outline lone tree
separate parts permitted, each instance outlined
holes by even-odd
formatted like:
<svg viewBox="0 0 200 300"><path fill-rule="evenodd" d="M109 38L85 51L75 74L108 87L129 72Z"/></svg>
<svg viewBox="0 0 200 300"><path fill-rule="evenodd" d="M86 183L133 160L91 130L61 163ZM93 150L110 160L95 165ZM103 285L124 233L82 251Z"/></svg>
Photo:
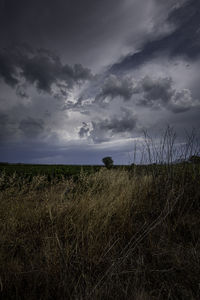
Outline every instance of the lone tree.
<svg viewBox="0 0 200 300"><path fill-rule="evenodd" d="M108 169L112 168L113 164L113 160L112 157L104 157L102 160L102 161L107 169Z"/></svg>

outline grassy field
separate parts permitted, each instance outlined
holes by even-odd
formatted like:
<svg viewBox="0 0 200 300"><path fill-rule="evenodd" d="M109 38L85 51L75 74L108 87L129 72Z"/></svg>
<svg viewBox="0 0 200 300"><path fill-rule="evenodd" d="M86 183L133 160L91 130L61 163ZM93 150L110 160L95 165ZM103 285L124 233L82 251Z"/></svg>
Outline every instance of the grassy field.
<svg viewBox="0 0 200 300"><path fill-rule="evenodd" d="M0 187L0 291L3 299L200 299L200 241L199 237L200 221L199 215L200 209L200 165L188 164L178 164L176 165L163 165L141 166L107 169L103 167L89 168L74 167L76 176L62 176L56 173L49 181L49 173L43 170L62 169L69 173L69 167L59 166L31 166L27 168L23 166L1 166ZM34 172L27 176L25 170L34 170L34 168L43 172ZM23 171L19 173L21 167Z"/></svg>

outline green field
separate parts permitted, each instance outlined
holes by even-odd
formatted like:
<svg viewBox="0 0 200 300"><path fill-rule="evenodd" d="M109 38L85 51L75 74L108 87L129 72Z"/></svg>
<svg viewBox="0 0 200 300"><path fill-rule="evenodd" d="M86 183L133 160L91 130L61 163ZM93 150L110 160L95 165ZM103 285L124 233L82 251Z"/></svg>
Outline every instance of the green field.
<svg viewBox="0 0 200 300"><path fill-rule="evenodd" d="M94 171L100 170L100 166L74 165L48 165L26 164L12 164L0 163L0 172L5 171L5 173L11 175L15 173L20 176L27 176L45 175L53 178L58 177L58 179L60 175L64 176L66 178L71 176L78 175L81 171L83 172L90 173Z"/></svg>

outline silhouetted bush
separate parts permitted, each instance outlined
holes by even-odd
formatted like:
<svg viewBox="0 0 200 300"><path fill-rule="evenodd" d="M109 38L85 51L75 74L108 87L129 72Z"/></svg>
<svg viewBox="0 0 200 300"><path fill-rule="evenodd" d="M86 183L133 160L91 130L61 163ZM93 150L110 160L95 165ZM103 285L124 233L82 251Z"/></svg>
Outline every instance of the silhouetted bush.
<svg viewBox="0 0 200 300"><path fill-rule="evenodd" d="M102 160L102 161L107 169L108 169L112 168L113 164L113 160L112 157L104 157Z"/></svg>

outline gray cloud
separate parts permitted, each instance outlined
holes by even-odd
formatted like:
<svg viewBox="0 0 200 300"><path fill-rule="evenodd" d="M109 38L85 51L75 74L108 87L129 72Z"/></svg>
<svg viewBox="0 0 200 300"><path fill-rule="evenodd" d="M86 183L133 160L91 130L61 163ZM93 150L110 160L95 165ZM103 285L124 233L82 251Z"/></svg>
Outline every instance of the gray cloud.
<svg viewBox="0 0 200 300"><path fill-rule="evenodd" d="M5 50L0 52L0 78L3 78L6 83L11 86L15 86L18 83L17 74L16 64L13 58L12 58Z"/></svg>
<svg viewBox="0 0 200 300"><path fill-rule="evenodd" d="M1 112L0 110L0 141L2 144L7 142L14 141L17 137L18 134L17 129L17 124L15 120L11 118L11 116L7 113Z"/></svg>
<svg viewBox="0 0 200 300"><path fill-rule="evenodd" d="M151 30L153 27L153 34L157 34L155 28L166 31L164 26L167 15L176 2L181 2L176 0L172 1L171 0L165 1L149 0L147 5L146 0L100 0L62 0L58 1L52 0L45 0L41 1L31 0L28 1L24 0L17 1L7 0L1 0L2 4L0 8L0 27L1 45L7 45L8 42L17 43L21 43L25 41L35 47L41 47L50 49L59 53L66 62L75 63L79 62L95 70L114 62L127 53L133 51L133 47L143 44L152 34ZM130 46L129 40L132 41Z"/></svg>
<svg viewBox="0 0 200 300"><path fill-rule="evenodd" d="M182 5L175 5L175 9L171 11L168 17L167 22L174 25L174 30L168 34L164 35L164 37L155 36L155 39L146 42L134 53L129 54L111 67L111 72L123 72L134 68L138 68L145 63L159 56L168 56L169 58L182 56L192 60L196 59L200 54L200 33L199 29L200 11L200 2L195 0L186 0L188 1L183 1Z"/></svg>
<svg viewBox="0 0 200 300"><path fill-rule="evenodd" d="M144 100L142 101L144 105L146 105L153 106L154 102L160 99L163 103L167 103L171 98L173 94L173 91L172 86L173 82L171 78L159 78L156 80L154 80L148 76L146 76L140 81L139 81L137 86L135 89L135 93L144 93Z"/></svg>
<svg viewBox="0 0 200 300"><path fill-rule="evenodd" d="M27 138L35 138L41 135L44 131L44 124L43 120L39 119L34 119L30 117L27 118L20 121L19 128Z"/></svg>
<svg viewBox="0 0 200 300"><path fill-rule="evenodd" d="M6 139L7 139L8 135L9 135L9 131L7 126L9 118L7 114L3 113L0 113L0 140L1 142Z"/></svg>
<svg viewBox="0 0 200 300"><path fill-rule="evenodd" d="M141 95L137 103L139 105L155 108L155 109L164 107L174 113L181 113L186 111L190 109L194 106L199 104L192 98L191 90L187 89L177 90L174 87L173 79L168 77L164 78L153 79L146 75L142 80L138 81L136 88L134 93Z"/></svg>
<svg viewBox="0 0 200 300"><path fill-rule="evenodd" d="M15 116L12 118L8 115L0 112L0 138L1 142L10 142L15 140L15 141L26 138L31 139L35 139L41 137L44 133L46 136L47 132L47 131L44 125L44 121L40 119L35 119L31 117L28 117L24 119L20 120Z"/></svg>
<svg viewBox="0 0 200 300"><path fill-rule="evenodd" d="M191 92L189 89L182 89L184 90L174 92L170 102L168 103L169 109L175 113L179 113L188 111L189 110L194 106L199 106L199 102L193 100Z"/></svg>
<svg viewBox="0 0 200 300"><path fill-rule="evenodd" d="M39 91L43 91L48 93L52 93L52 86L54 85L57 87L61 94L63 94L65 90L71 89L76 84L91 79L92 75L89 69L84 67L80 64L75 64L74 66L64 65L61 62L59 57L53 54L49 51L44 49L40 49L35 51L22 47L17 46L11 49L1 49L0 54L0 77L4 79L7 84L13 87L18 85L24 80L30 84L35 84Z"/></svg>
<svg viewBox="0 0 200 300"><path fill-rule="evenodd" d="M115 98L116 97L120 97L124 99L125 100L130 100L130 99L132 96L134 90L133 89L133 84L130 78L128 77L118 77L115 75L112 74L108 76L108 77L105 81L102 87L101 91L96 97L96 101L101 103L102 102L108 97L111 99Z"/></svg>
<svg viewBox="0 0 200 300"><path fill-rule="evenodd" d="M79 135L81 139L82 138L88 135L88 134L90 130L87 123L83 122L82 125L82 126L79 131Z"/></svg>
<svg viewBox="0 0 200 300"><path fill-rule="evenodd" d="M29 97L28 93L26 91L26 86L24 85L18 85L16 88L16 94L20 97L26 99L30 98Z"/></svg>
<svg viewBox="0 0 200 300"><path fill-rule="evenodd" d="M88 137L88 138L93 140L95 143L99 143L107 141L119 134L124 134L127 136L126 137L133 133L133 132L137 127L137 117L131 112L126 109L120 108L122 109L121 114L120 116L114 116L110 118L102 119L101 119L97 121L92 121L91 124L91 130L88 125L89 124L84 123L82 127L80 128L79 135L81 137Z"/></svg>
<svg viewBox="0 0 200 300"><path fill-rule="evenodd" d="M148 107L154 109L164 108L173 112L174 113L181 113L191 109L191 107L199 105L198 101L193 99L191 91L188 89L177 89L173 80L171 77L162 77L154 78L149 76L145 76L139 80L135 80L130 76L119 76L111 74L106 78L102 84L101 90L95 97L94 102L98 104L102 107L108 106L115 99L120 98L126 102L132 102L139 106Z"/></svg>

